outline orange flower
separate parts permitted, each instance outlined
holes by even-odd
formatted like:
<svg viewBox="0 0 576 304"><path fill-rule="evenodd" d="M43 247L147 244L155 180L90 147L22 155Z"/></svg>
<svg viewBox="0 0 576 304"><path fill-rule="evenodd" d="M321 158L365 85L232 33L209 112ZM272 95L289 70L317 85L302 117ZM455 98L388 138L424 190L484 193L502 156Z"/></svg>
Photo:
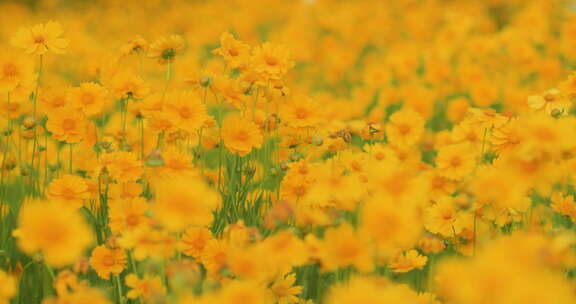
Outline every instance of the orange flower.
<svg viewBox="0 0 576 304"><path fill-rule="evenodd" d="M54 21L50 21L46 23L20 29L12 38L11 41L12 45L24 49L25 54L38 55L44 55L48 50L56 54L60 54L64 53L69 44L69 39L59 37L64 33L60 23Z"/></svg>
<svg viewBox="0 0 576 304"><path fill-rule="evenodd" d="M162 283L160 276L148 276L148 275L141 279L134 274L128 274L125 279L126 285L132 289L126 294L129 299L136 299L141 298L147 303L155 303L159 300L162 299L166 292L166 290Z"/></svg>
<svg viewBox="0 0 576 304"><path fill-rule="evenodd" d="M440 174L448 178L456 180L464 177L471 173L476 165L476 156L470 148L469 144L454 144L439 148L436 160L436 164Z"/></svg>
<svg viewBox="0 0 576 304"><path fill-rule="evenodd" d="M78 143L84 138L86 131L86 119L78 110L68 107L60 110L49 113L49 118L46 125L48 130L53 134L52 136L57 140L69 143Z"/></svg>
<svg viewBox="0 0 576 304"><path fill-rule="evenodd" d="M291 59L288 51L285 47L274 45L268 42L256 47L253 52L252 59L252 68L265 80L278 79L285 75L289 69L293 67L294 63Z"/></svg>
<svg viewBox="0 0 576 304"><path fill-rule="evenodd" d="M19 214L18 227L12 234L18 239L18 247L24 252L31 255L39 251L43 253L46 263L51 266L60 267L72 264L82 257L84 251L92 242L93 238L90 230L82 216L73 209L65 207L58 203L52 202L32 202L24 205L21 209Z"/></svg>
<svg viewBox="0 0 576 304"><path fill-rule="evenodd" d="M145 199L141 197L135 197L127 200L115 201L110 202L109 207L109 226L113 234L119 234L126 231L133 231L148 224L149 220L146 214L149 208Z"/></svg>
<svg viewBox="0 0 576 304"><path fill-rule="evenodd" d="M110 249L103 246L97 246L92 252L90 259L90 264L93 269L97 272L98 276L102 278L107 280L110 278L110 274L118 275L125 269L127 258L126 254L124 250L120 248Z"/></svg>
<svg viewBox="0 0 576 304"><path fill-rule="evenodd" d="M143 52L147 51L148 47L148 43L146 40L139 36L138 36L133 39L131 39L125 44L121 46L120 51L121 56L127 56L134 53Z"/></svg>
<svg viewBox="0 0 576 304"><path fill-rule="evenodd" d="M320 106L315 102L306 96L296 96L293 100L284 107L281 112L281 116L290 126L298 128L311 128L316 126L319 120L320 113Z"/></svg>
<svg viewBox="0 0 576 304"><path fill-rule="evenodd" d="M403 109L390 116L390 120L386 126L386 134L390 143L400 147L410 147L415 145L422 137L424 130L424 121L421 115L411 109Z"/></svg>
<svg viewBox="0 0 576 304"><path fill-rule="evenodd" d="M30 87L36 80L33 63L29 58L22 57L9 53L2 53L0 56L0 92L11 92L19 86L23 86Z"/></svg>
<svg viewBox="0 0 576 304"><path fill-rule="evenodd" d="M177 127L192 134L199 130L208 118L206 107L202 102L200 97L189 91L185 91L181 92L168 94L165 98L165 111Z"/></svg>
<svg viewBox="0 0 576 304"><path fill-rule="evenodd" d="M422 269L426 265L428 258L419 254L416 250L412 249L399 255L390 265L394 272L399 273L403 273L408 272L414 269Z"/></svg>
<svg viewBox="0 0 576 304"><path fill-rule="evenodd" d="M322 266L325 270L333 270L350 266L353 266L361 272L370 272L373 268L373 258L370 246L368 246L368 240L361 235L355 232L349 224L342 224L341 226L327 230L325 234L323 245L321 250Z"/></svg>
<svg viewBox="0 0 576 304"><path fill-rule="evenodd" d="M93 82L85 82L80 85L80 87L72 89L70 94L70 98L71 104L88 116L96 115L101 114L107 104L107 92L105 88L98 84Z"/></svg>
<svg viewBox="0 0 576 304"><path fill-rule="evenodd" d="M59 178L52 181L48 187L47 196L50 198L57 199L61 201L67 205L74 208L78 208L82 207L83 200L89 198L88 186L85 180L78 176L69 174L65 174Z"/></svg>
<svg viewBox="0 0 576 304"><path fill-rule="evenodd" d="M153 211L156 219L167 229L171 231L181 231L185 229L189 226L207 226L212 222L213 216L212 212L219 206L221 199L219 193L212 189L200 178L196 177L192 178L180 178L173 180L160 181L157 185L157 192L156 201L153 207Z"/></svg>
<svg viewBox="0 0 576 304"><path fill-rule="evenodd" d="M218 55L222 56L228 65L232 69L244 66L247 62L250 57L250 46L242 42L235 39L233 35L228 32L224 32L220 37L220 47L212 51L212 53Z"/></svg>
<svg viewBox="0 0 576 304"><path fill-rule="evenodd" d="M260 148L263 142L263 138L260 130L256 124L250 120L244 119L237 115L230 115L224 121L222 129L222 137L226 148L232 153L236 153L242 156L249 154L253 148Z"/></svg>
<svg viewBox="0 0 576 304"><path fill-rule="evenodd" d="M111 78L109 83L109 87L113 96L118 99L126 99L130 98L137 99L141 99L145 97L150 93L150 89L145 83L143 79L139 76L129 71L124 71L115 75Z"/></svg>
<svg viewBox="0 0 576 304"><path fill-rule="evenodd" d="M213 239L211 232L207 228L197 227L191 227L186 230L183 235L181 240L184 254L188 255L196 259L200 258L203 250L209 241Z"/></svg>
<svg viewBox="0 0 576 304"><path fill-rule="evenodd" d="M161 38L150 45L147 57L157 59L160 64L165 64L174 61L176 56L184 47L184 41L181 36L177 35L173 35Z"/></svg>
<svg viewBox="0 0 576 304"><path fill-rule="evenodd" d="M110 176L116 180L120 182L127 182L134 181L140 178L143 172L143 168L142 164L134 153L125 151L118 151L103 155L100 160L102 167L106 167Z"/></svg>

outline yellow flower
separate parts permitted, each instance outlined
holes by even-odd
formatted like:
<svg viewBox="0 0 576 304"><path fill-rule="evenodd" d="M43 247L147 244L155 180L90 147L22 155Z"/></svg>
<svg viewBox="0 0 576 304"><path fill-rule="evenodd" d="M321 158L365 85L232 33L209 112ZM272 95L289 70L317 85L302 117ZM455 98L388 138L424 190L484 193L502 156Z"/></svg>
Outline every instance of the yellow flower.
<svg viewBox="0 0 576 304"><path fill-rule="evenodd" d="M119 275L125 268L127 259L126 254L124 250L120 248L109 249L104 246L97 246L92 252L90 259L90 264L97 273L99 277L107 280L110 278L110 274Z"/></svg>
<svg viewBox="0 0 576 304"><path fill-rule="evenodd" d="M243 157L248 154L255 148L261 148L263 141L263 137L261 131L255 123L249 120L244 119L237 115L229 115L224 121L222 129L222 137L225 147L232 153L236 153Z"/></svg>
<svg viewBox="0 0 576 304"><path fill-rule="evenodd" d="M17 283L14 277L8 274L1 270L0 271L0 304L6 304L10 303L10 299L14 297L16 295L17 289Z"/></svg>
<svg viewBox="0 0 576 304"><path fill-rule="evenodd" d="M412 249L399 255L390 265L394 272L399 273L409 272L414 269L422 269L426 264L428 258L419 254L416 250Z"/></svg>
<svg viewBox="0 0 576 304"><path fill-rule="evenodd" d="M369 245L368 241L363 235L353 231L353 228L348 224L343 224L338 227L330 229L326 231L321 251L322 268L328 271L346 267L353 266L358 270L362 272L369 272L374 268L372 250Z"/></svg>
<svg viewBox="0 0 576 304"><path fill-rule="evenodd" d="M49 21L44 24L39 24L34 26L22 28L12 37L11 41L12 45L24 49L25 54L38 55L44 55L48 50L56 54L60 54L64 53L69 44L69 40L61 37L63 30L60 23L53 21Z"/></svg>
<svg viewBox="0 0 576 304"><path fill-rule="evenodd" d="M422 137L424 130L424 121L421 115L411 109L403 109L390 116L390 120L386 126L386 135L390 144L402 147L407 147L414 146Z"/></svg>
<svg viewBox="0 0 576 304"><path fill-rule="evenodd" d="M102 113L103 111L109 104L107 97L108 94L106 89L100 85L96 83L92 82L84 82L77 88L72 89L69 96L71 104L86 115L89 116L98 115Z"/></svg>
<svg viewBox="0 0 576 304"><path fill-rule="evenodd" d="M48 120L46 125L47 129L51 132L54 139L68 143L77 143L81 141L86 134L86 119L79 111L71 107L67 107L60 110L49 113Z"/></svg>
<svg viewBox="0 0 576 304"><path fill-rule="evenodd" d="M60 267L72 264L81 258L85 250L92 242L93 238L90 230L81 215L74 210L69 208L63 207L62 204L51 202L31 202L23 206L20 211L18 225L18 229L14 231L14 236L18 238L18 247L24 252L31 255L38 251L42 252L47 264L54 267Z"/></svg>
<svg viewBox="0 0 576 304"><path fill-rule="evenodd" d="M315 127L319 121L320 115L320 107L317 103L306 96L301 95L299 96L295 96L292 101L284 106L280 113L283 120L285 120L290 126L298 128L311 128Z"/></svg>
<svg viewBox="0 0 576 304"><path fill-rule="evenodd" d="M141 52L146 52L148 49L148 43L146 40L139 36L129 40L128 42L121 46L120 51L121 56L127 56L136 52L136 53Z"/></svg>
<svg viewBox="0 0 576 304"><path fill-rule="evenodd" d="M164 298L165 292L166 294L166 289L163 285L160 277L156 276L146 275L143 279L138 278L135 274L128 274L125 278L126 285L132 289L128 291L127 296L130 299L136 299L140 298L146 303L156 303Z"/></svg>
<svg viewBox="0 0 576 304"><path fill-rule="evenodd" d="M563 196L560 192L556 192L551 196L552 206L551 204L552 209L561 214L567 216L569 216L572 221L576 221L576 203L573 196Z"/></svg>
<svg viewBox="0 0 576 304"><path fill-rule="evenodd" d="M251 60L252 67L256 73L260 74L263 80L279 79L286 74L288 70L294 66L294 63L291 59L288 50L284 47L267 42L257 47L253 50L253 54Z"/></svg>
<svg viewBox="0 0 576 304"><path fill-rule="evenodd" d="M222 56L230 68L234 69L235 68L242 67L247 64L250 57L250 46L235 39L233 35L228 32L223 32L220 38L220 47L212 51L212 53L218 55Z"/></svg>
<svg viewBox="0 0 576 304"><path fill-rule="evenodd" d="M14 91L18 86L31 87L36 80L36 74L34 71L34 65L30 59L9 53L2 53L0 56L0 91L1 93Z"/></svg>
<svg viewBox="0 0 576 304"><path fill-rule="evenodd" d="M189 227L184 233L181 240L183 253L196 259L200 258L204 249L209 241L213 239L212 234L207 228L199 227Z"/></svg>
<svg viewBox="0 0 576 304"><path fill-rule="evenodd" d="M135 181L140 178L143 172L143 166L140 160L138 162L138 158L135 153L124 151L118 151L116 152L108 153L102 156L100 160L101 166L106 168L108 173L114 179L120 182L126 182Z"/></svg>
<svg viewBox="0 0 576 304"><path fill-rule="evenodd" d="M171 231L181 231L190 226L207 226L212 222L213 216L212 212L220 205L220 197L219 193L212 189L201 179L197 177L191 177L162 181L157 183L157 191L156 200L152 208L155 218L166 228Z"/></svg>
<svg viewBox="0 0 576 304"><path fill-rule="evenodd" d="M230 249L226 242L217 239L209 240L204 248L200 257L200 260L204 267L205 267L209 277L215 278L219 276L221 271L225 269L227 265L228 261L228 254Z"/></svg>
<svg viewBox="0 0 576 304"><path fill-rule="evenodd" d="M145 83L143 79L139 76L130 71L123 71L114 75L110 80L108 86L111 91L113 97L119 99L126 99L131 98L139 100L145 97L150 93L150 89Z"/></svg>
<svg viewBox="0 0 576 304"><path fill-rule="evenodd" d="M165 64L174 61L176 56L184 47L184 41L181 36L177 35L170 35L172 36L163 37L159 39L149 46L148 54L147 57L157 59L160 64Z"/></svg>
<svg viewBox="0 0 576 304"><path fill-rule="evenodd" d="M202 102L202 99L197 95L190 91L182 91L184 92L170 93L165 96L164 112L168 114L170 118L177 127L191 134L195 134L203 125L208 118L206 107Z"/></svg>
<svg viewBox="0 0 576 304"><path fill-rule="evenodd" d="M83 201L89 197L88 186L85 180L78 176L69 174L65 174L59 178L52 181L48 187L47 196L50 198L56 199L64 203L68 206L77 209L82 207Z"/></svg>
<svg viewBox="0 0 576 304"><path fill-rule="evenodd" d="M269 303L263 286L252 281L234 281L224 287L214 303L241 304L249 303L254 304L262 304Z"/></svg>
<svg viewBox="0 0 576 304"><path fill-rule="evenodd" d="M298 303L299 300L298 297L302 291L302 286L293 286L296 281L296 276L294 273L290 273L283 276L278 277L274 282L269 288L277 304L289 304Z"/></svg>
<svg viewBox="0 0 576 304"><path fill-rule="evenodd" d="M549 114L554 114L556 111L559 115L563 113L566 114L569 110L571 105L571 101L569 99L562 95L560 91L556 89L552 89L547 91L541 95L535 95L529 96L527 101L530 108L537 111L543 111Z"/></svg>
<svg viewBox="0 0 576 304"><path fill-rule="evenodd" d="M448 238L453 237L461 233L464 225L461 213L457 210L453 200L451 197L444 197L438 200L435 204L427 208L425 214L425 226L427 230L433 233L441 235Z"/></svg>
<svg viewBox="0 0 576 304"><path fill-rule="evenodd" d="M135 197L129 199L117 201L113 201L109 203L109 225L112 233L117 234L127 231L132 231L147 225L149 221L148 217L145 215L148 210L148 204L144 198L140 197Z"/></svg>
<svg viewBox="0 0 576 304"><path fill-rule="evenodd" d="M473 152L468 144L453 144L439 148L436 160L436 165L441 175L450 179L457 180L465 177L473 171L476 165L476 156Z"/></svg>

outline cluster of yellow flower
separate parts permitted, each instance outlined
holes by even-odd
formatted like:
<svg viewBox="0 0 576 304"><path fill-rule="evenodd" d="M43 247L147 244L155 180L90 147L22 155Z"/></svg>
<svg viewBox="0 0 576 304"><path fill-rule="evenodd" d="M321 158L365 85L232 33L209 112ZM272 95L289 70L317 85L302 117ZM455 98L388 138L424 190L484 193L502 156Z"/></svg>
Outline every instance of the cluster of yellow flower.
<svg viewBox="0 0 576 304"><path fill-rule="evenodd" d="M575 50L576 16L567 0L453 1L446 0L350 1L319 0L273 1L101 1L68 5L63 1L44 0L27 3L0 3L0 10L7 15L0 22L0 82L0 303L78 304L83 303L263 303L296 304L399 303L432 304L576 303L576 117L572 107L576 95ZM149 42L145 37L162 37Z"/></svg>

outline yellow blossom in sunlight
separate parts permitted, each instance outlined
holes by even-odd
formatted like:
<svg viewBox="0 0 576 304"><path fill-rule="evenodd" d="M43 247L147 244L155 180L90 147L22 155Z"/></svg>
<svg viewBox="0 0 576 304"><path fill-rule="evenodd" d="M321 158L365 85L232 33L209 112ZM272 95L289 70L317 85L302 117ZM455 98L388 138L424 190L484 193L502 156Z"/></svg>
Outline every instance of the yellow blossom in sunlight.
<svg viewBox="0 0 576 304"><path fill-rule="evenodd" d="M421 269L425 266L427 261L427 257L419 254L416 250L412 249L412 250L406 252L398 256L390 265L394 272L399 273L409 272L414 269Z"/></svg>
<svg viewBox="0 0 576 304"><path fill-rule="evenodd" d="M61 37L64 32L60 23L53 21L49 21L44 24L39 24L34 26L22 28L12 37L11 41L12 45L24 49L25 54L36 55L42 55L49 51L58 54L64 53L69 44L69 40Z"/></svg>
<svg viewBox="0 0 576 304"><path fill-rule="evenodd" d="M154 42L155 43L150 44L147 55L150 58L157 59L159 63L164 64L174 61L176 56L184 47L184 41L182 37L178 35L170 35L172 36L163 37Z"/></svg>

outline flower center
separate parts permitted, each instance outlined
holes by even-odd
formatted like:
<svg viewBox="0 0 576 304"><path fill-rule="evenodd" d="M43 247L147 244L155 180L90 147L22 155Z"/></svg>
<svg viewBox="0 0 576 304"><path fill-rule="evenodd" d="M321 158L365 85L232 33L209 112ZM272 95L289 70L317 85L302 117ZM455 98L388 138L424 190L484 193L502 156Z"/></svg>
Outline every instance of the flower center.
<svg viewBox="0 0 576 304"><path fill-rule="evenodd" d="M398 129L399 133L403 135L408 135L406 134L410 133L410 126L405 124L400 124L399 126L398 124Z"/></svg>
<svg viewBox="0 0 576 304"><path fill-rule="evenodd" d="M34 43L40 44L44 44L45 42L45 38L41 36L38 36L34 37Z"/></svg>
<svg viewBox="0 0 576 304"><path fill-rule="evenodd" d="M132 227L137 225L139 221L138 216L134 214L130 214L126 217L126 221L127 225Z"/></svg>
<svg viewBox="0 0 576 304"><path fill-rule="evenodd" d="M15 65L11 63L6 63L8 64L4 65L3 72L4 76L9 77L13 77L17 75L17 69Z"/></svg>
<svg viewBox="0 0 576 304"><path fill-rule="evenodd" d="M265 63L266 61L267 65L272 66L276 66L279 62L277 58L273 57L267 57L265 60Z"/></svg>
<svg viewBox="0 0 576 304"><path fill-rule="evenodd" d="M103 258L102 262L105 266L109 267L113 266L115 264L115 260L113 256L109 255L108 255L104 257Z"/></svg>
<svg viewBox="0 0 576 304"><path fill-rule="evenodd" d="M76 122L72 119L65 119L62 123L62 127L65 131L69 131L75 129L76 125Z"/></svg>
<svg viewBox="0 0 576 304"><path fill-rule="evenodd" d="M246 141L249 137L248 133L244 131L238 131L236 134L235 139L239 141Z"/></svg>
<svg viewBox="0 0 576 304"><path fill-rule="evenodd" d="M170 48L165 50L164 50L161 55L163 59L168 60L172 59L176 54L176 51L174 49Z"/></svg>
<svg viewBox="0 0 576 304"><path fill-rule="evenodd" d="M452 158L450 163L452 167L459 167L461 165L462 161L459 157L456 157Z"/></svg>
<svg viewBox="0 0 576 304"><path fill-rule="evenodd" d="M84 93L81 98L81 102L85 105L90 105L94 103L95 102L95 98L94 95L88 93Z"/></svg>
<svg viewBox="0 0 576 304"><path fill-rule="evenodd" d="M233 48L232 48L228 50L229 55L235 57L239 55L239 54L238 50L237 50Z"/></svg>
<svg viewBox="0 0 576 304"><path fill-rule="evenodd" d="M189 108L184 107L182 108L181 108L179 112L180 116L181 117L185 119L187 119L191 117L191 112Z"/></svg>

